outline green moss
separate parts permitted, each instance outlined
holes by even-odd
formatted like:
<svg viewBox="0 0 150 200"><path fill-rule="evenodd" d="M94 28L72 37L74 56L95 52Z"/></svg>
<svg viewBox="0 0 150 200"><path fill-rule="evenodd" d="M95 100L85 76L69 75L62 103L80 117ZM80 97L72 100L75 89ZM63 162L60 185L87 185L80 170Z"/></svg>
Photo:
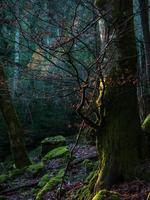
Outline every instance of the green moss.
<svg viewBox="0 0 150 200"><path fill-rule="evenodd" d="M39 192L39 188L33 188L31 191L31 195L32 193L35 197L38 192Z"/></svg>
<svg viewBox="0 0 150 200"><path fill-rule="evenodd" d="M94 171L96 170L98 165L98 161L94 162L90 161L92 160L86 159L85 159L82 164L83 164L83 166L87 169L85 170L92 172L90 171L94 172L92 171L96 172Z"/></svg>
<svg viewBox="0 0 150 200"><path fill-rule="evenodd" d="M9 173L7 175L5 174L0 175L0 184L8 180L9 179L11 179L22 174L24 173L22 172L24 172L26 168L21 168L23 169L15 169L7 172Z"/></svg>
<svg viewBox="0 0 150 200"><path fill-rule="evenodd" d="M144 121L142 125L142 128L145 132L150 133L150 114L148 114Z"/></svg>
<svg viewBox="0 0 150 200"><path fill-rule="evenodd" d="M3 175L0 175L0 184L6 182L9 178L9 176L5 174L1 174Z"/></svg>
<svg viewBox="0 0 150 200"><path fill-rule="evenodd" d="M55 137L48 137L46 138L41 142L42 144L47 143L53 144L58 143L66 143L66 141L65 137L64 137L60 135L59 135Z"/></svg>
<svg viewBox="0 0 150 200"><path fill-rule="evenodd" d="M40 163L36 163L31 165L27 168L27 172L34 174L36 174L41 170L42 170L44 166L43 162L38 162Z"/></svg>
<svg viewBox="0 0 150 200"><path fill-rule="evenodd" d="M9 171L9 177L12 178L13 178L22 174L24 173L22 172L24 172L26 168L21 168L23 169L15 169L11 171Z"/></svg>
<svg viewBox="0 0 150 200"><path fill-rule="evenodd" d="M38 184L39 187L43 187L49 180L50 179L49 174L45 174L40 180Z"/></svg>
<svg viewBox="0 0 150 200"><path fill-rule="evenodd" d="M85 183L89 183L91 181L95 174L95 171L92 171L87 177L85 181Z"/></svg>
<svg viewBox="0 0 150 200"><path fill-rule="evenodd" d="M107 200L109 198L110 199L111 197L111 200L120 200L119 194L116 192L114 192L106 190L102 190L100 191L94 196L92 200Z"/></svg>
<svg viewBox="0 0 150 200"><path fill-rule="evenodd" d="M38 193L36 197L36 200L42 200L43 195L49 191L54 187L60 183L62 179L62 178L64 175L64 169L61 169L56 176L50 179Z"/></svg>
<svg viewBox="0 0 150 200"><path fill-rule="evenodd" d="M79 189L76 193L76 199L81 200L87 200L91 199L91 195L94 191L94 186L97 179L97 173L98 172L94 171L90 173L85 182L86 185Z"/></svg>
<svg viewBox="0 0 150 200"><path fill-rule="evenodd" d="M85 170L92 170L93 168L93 162L91 160L87 159L86 158L83 162L83 166L87 169Z"/></svg>
<svg viewBox="0 0 150 200"><path fill-rule="evenodd" d="M78 190L76 195L76 199L81 200L86 200L90 199L91 193L89 189L89 187L85 186L82 187L82 188Z"/></svg>
<svg viewBox="0 0 150 200"><path fill-rule="evenodd" d="M54 158L62 157L68 154L69 152L68 148L65 146L61 146L63 147L58 147L50 151L43 157L42 161L46 161Z"/></svg>

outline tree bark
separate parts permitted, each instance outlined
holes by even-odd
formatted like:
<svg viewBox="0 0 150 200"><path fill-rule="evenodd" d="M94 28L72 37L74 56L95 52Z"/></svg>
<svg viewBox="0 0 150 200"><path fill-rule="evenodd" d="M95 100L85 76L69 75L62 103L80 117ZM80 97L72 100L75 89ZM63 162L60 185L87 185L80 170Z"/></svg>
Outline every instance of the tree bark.
<svg viewBox="0 0 150 200"><path fill-rule="evenodd" d="M148 0L139 0L139 3L141 11L140 15L141 17L142 29L143 33L144 47L146 63L146 66L144 66L145 68L146 80L144 80L146 87L146 95L145 93L143 97L144 105L144 119L150 112L150 80L150 39L149 22L149 13Z"/></svg>
<svg viewBox="0 0 150 200"><path fill-rule="evenodd" d="M95 187L95 191L104 188L108 188L119 181L127 179L133 177L136 164L138 163L139 157L139 149L140 125L140 121L138 111L137 97L136 86L134 83L136 78L136 51L134 30L133 21L133 6L131 0L113 0L112 3L112 16L116 22L115 24L116 34L114 39L115 41L119 56L119 60L116 66L112 66L111 72L106 78L105 107L105 125L103 129L98 130L97 141L97 147L99 154L99 158L101 162L99 169L98 178Z"/></svg>
<svg viewBox="0 0 150 200"><path fill-rule="evenodd" d="M11 150L14 161L17 168L22 168L30 164L30 161L27 154L24 143L22 138L23 136L23 131L22 129L14 107L12 103L11 97L9 93L8 87L6 81L4 70L1 61L0 66L0 108L2 112L4 119L8 128L9 137L10 145Z"/></svg>

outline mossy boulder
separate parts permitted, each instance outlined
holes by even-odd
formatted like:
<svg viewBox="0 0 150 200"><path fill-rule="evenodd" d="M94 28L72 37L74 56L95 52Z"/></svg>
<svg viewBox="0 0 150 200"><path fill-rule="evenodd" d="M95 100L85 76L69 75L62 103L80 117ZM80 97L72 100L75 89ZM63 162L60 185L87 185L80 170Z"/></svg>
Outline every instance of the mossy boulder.
<svg viewBox="0 0 150 200"><path fill-rule="evenodd" d="M43 169L44 165L43 162L38 162L40 163L34 163L28 167L26 171L29 173L34 174L32 175L36 174Z"/></svg>
<svg viewBox="0 0 150 200"><path fill-rule="evenodd" d="M120 200L120 196L119 193L111 191L106 190L102 190L100 191L94 196L92 200L109 200L107 199L112 200Z"/></svg>
<svg viewBox="0 0 150 200"><path fill-rule="evenodd" d="M38 185L38 187L43 187L50 179L50 175L48 173L43 176L42 177L39 182Z"/></svg>
<svg viewBox="0 0 150 200"><path fill-rule="evenodd" d="M58 147L48 152L42 159L42 161L46 161L51 159L65 156L69 154L69 150L68 150L67 146L60 146L62 147Z"/></svg>
<svg viewBox="0 0 150 200"><path fill-rule="evenodd" d="M61 169L56 175L55 177L50 178L50 179L44 186L41 190L40 189L36 197L36 200L40 200L44 199L42 198L44 194L51 190L53 188L61 182L62 178L64 175L64 169Z"/></svg>
<svg viewBox="0 0 150 200"><path fill-rule="evenodd" d="M142 128L145 132L150 133L150 114L148 114L144 121L142 125Z"/></svg>
<svg viewBox="0 0 150 200"><path fill-rule="evenodd" d="M41 143L42 147L42 155L46 154L47 153L51 150L57 147L64 146L66 145L66 141L65 137L64 137L60 135L53 137L48 137L44 139Z"/></svg>

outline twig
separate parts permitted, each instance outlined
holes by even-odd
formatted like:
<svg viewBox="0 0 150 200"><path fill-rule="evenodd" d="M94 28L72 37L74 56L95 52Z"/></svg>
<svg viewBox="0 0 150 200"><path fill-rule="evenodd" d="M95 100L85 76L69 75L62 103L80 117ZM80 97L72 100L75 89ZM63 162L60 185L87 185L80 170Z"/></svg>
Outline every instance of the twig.
<svg viewBox="0 0 150 200"><path fill-rule="evenodd" d="M78 134L76 138L76 141L70 152L70 157L69 155L68 161L65 168L64 175L63 175L61 183L57 194L57 200L61 200L61 189L62 189L65 177L71 162L74 151L79 141L82 131L83 128L85 123L84 120L83 120L81 124L81 126L79 130Z"/></svg>

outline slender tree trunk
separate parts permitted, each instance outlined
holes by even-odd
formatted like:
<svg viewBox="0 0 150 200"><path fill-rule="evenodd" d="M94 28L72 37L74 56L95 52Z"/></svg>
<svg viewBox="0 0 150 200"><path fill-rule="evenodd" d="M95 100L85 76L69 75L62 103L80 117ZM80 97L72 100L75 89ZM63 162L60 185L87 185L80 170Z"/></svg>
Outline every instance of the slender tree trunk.
<svg viewBox="0 0 150 200"><path fill-rule="evenodd" d="M2 65L2 61L0 64L0 108L2 112L3 116L8 128L9 138L10 142L10 146L12 154L15 164L17 168L22 168L30 164L30 163L25 147L22 137L23 130L22 129L18 118L14 107L12 104L11 96L10 96L7 85L4 70Z"/></svg>
<svg viewBox="0 0 150 200"><path fill-rule="evenodd" d="M139 2L141 13L140 13L142 25L143 36L145 52L146 64L145 68L146 80L143 81L146 83L145 85L146 89L145 87L146 95L145 93L143 97L144 105L144 119L150 112L150 80L150 39L149 22L149 13L148 0L139 0Z"/></svg>
<svg viewBox="0 0 150 200"><path fill-rule="evenodd" d="M134 177L134 171L135 167L138 162L139 158L139 143L138 139L140 134L140 122L139 118L137 101L136 86L134 82L136 75L136 54L135 41L132 12L133 5L131 0L115 0L112 4L112 14L116 21L115 28L117 33L115 37L116 45L119 55L119 60L117 65L112 67L112 72L107 76L106 80L105 105L105 125L103 129L98 132L97 141L97 146L101 163L99 169L98 178L95 187L95 192L102 188L108 188L119 181ZM111 80L110 82L107 80Z"/></svg>
<svg viewBox="0 0 150 200"><path fill-rule="evenodd" d="M12 96L14 100L15 96L18 86L18 84L19 70L17 65L19 62L19 58L20 60L19 56L20 58L19 53L20 48L19 45L20 35L19 30L20 29L16 28L15 39L15 48L14 46L15 50L14 61L16 64L14 67L14 72L13 81Z"/></svg>
<svg viewBox="0 0 150 200"><path fill-rule="evenodd" d="M20 57L20 52L19 54L20 48L20 32L18 22L17 22L16 26L14 42L14 50L15 52L14 57L14 61L16 64L14 67L13 83L12 84L13 88L12 86L12 97L14 100L15 96L15 95L17 91L18 85L19 73L19 69L17 65L19 63ZM16 13L15 13L17 18L18 18L20 13L19 12L19 6L17 3L16 8Z"/></svg>

